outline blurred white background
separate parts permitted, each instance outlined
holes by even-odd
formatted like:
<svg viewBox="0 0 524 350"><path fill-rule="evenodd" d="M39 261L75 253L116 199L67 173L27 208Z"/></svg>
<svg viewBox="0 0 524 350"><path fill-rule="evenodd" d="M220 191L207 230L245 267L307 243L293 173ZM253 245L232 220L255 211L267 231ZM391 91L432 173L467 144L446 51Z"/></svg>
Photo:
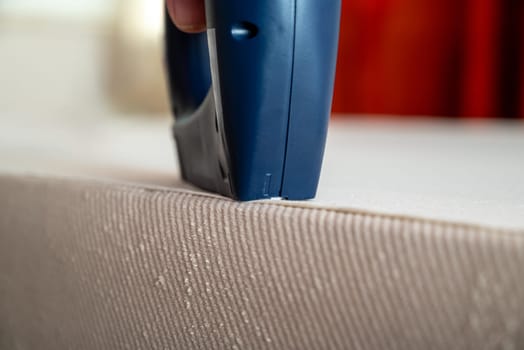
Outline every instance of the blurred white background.
<svg viewBox="0 0 524 350"><path fill-rule="evenodd" d="M157 179L165 174L166 184L177 179L171 128L172 120L169 112L163 63L162 33L163 29L163 0L79 0L75 1L57 0L0 0L0 164L2 171L47 173L88 174L100 174L109 177L124 173L129 178L149 179L151 172L157 184L163 182Z"/></svg>
<svg viewBox="0 0 524 350"><path fill-rule="evenodd" d="M49 0L45 1L27 0L4 0L0 2L0 11L5 15L23 17L39 17L43 16L53 18L57 18L61 17L65 19L87 20L105 18L110 17L117 0L78 0L74 2L66 0Z"/></svg>
<svg viewBox="0 0 524 350"><path fill-rule="evenodd" d="M75 1L57 0L36 1L32 0L0 0L0 118L61 120L105 118L116 115L158 115L167 116L168 112L162 58L163 0L79 0Z"/></svg>

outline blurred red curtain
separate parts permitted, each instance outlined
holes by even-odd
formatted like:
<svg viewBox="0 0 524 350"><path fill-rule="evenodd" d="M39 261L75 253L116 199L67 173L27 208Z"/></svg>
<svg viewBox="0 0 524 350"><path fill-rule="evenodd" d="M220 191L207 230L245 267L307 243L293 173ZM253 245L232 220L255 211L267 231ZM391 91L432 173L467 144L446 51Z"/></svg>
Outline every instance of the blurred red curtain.
<svg viewBox="0 0 524 350"><path fill-rule="evenodd" d="M351 113L413 115L524 118L524 0L343 0L343 9L338 68L333 108L335 113Z"/></svg>

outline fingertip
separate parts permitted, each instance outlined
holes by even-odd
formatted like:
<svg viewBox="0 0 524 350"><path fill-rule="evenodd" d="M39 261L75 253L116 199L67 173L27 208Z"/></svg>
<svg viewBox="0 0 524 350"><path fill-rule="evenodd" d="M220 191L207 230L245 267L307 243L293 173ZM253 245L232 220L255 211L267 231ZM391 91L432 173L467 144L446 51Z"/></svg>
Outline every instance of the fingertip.
<svg viewBox="0 0 524 350"><path fill-rule="evenodd" d="M172 20L179 29L185 32L192 33L196 33L204 31L206 27L204 0L166 0L168 12Z"/></svg>

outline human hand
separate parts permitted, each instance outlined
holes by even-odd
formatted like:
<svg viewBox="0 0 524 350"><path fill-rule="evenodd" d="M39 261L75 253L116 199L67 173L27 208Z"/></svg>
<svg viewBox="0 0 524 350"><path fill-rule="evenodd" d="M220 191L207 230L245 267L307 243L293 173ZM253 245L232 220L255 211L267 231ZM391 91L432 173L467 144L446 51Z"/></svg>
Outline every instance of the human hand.
<svg viewBox="0 0 524 350"><path fill-rule="evenodd" d="M205 15L204 0L166 0L168 11L171 18L177 27L181 30L190 33L195 33L204 31L206 28L206 22Z"/></svg>

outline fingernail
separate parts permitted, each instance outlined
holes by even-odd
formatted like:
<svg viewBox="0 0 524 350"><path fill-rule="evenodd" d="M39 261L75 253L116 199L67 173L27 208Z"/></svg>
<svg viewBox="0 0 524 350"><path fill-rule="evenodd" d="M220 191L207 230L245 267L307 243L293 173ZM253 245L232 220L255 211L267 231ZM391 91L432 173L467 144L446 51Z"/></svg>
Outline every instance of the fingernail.
<svg viewBox="0 0 524 350"><path fill-rule="evenodd" d="M206 25L204 24L196 25L190 24L186 25L184 24L180 24L177 22L176 24L179 29L185 32L190 33L198 33L206 30Z"/></svg>

